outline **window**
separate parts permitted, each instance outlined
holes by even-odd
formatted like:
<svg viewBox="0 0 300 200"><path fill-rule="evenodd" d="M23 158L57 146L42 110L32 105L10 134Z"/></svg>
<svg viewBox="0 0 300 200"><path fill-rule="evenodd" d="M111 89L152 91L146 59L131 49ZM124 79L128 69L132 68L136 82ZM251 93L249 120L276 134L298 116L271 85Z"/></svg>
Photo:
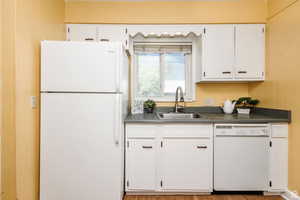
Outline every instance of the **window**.
<svg viewBox="0 0 300 200"><path fill-rule="evenodd" d="M192 47L192 43L135 43L134 46L135 71L134 76L135 85L134 94L136 98L146 99L147 98L151 98L158 101L174 101L174 97L176 89L179 85L184 90L186 100L192 100L192 91L191 87L192 83L191 73Z"/></svg>

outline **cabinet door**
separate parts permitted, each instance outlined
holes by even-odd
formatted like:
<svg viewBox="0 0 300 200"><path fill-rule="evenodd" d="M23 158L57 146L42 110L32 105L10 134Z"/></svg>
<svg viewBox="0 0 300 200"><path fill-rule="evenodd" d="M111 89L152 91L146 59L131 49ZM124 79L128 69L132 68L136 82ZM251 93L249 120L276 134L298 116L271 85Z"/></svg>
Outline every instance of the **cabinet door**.
<svg viewBox="0 0 300 200"><path fill-rule="evenodd" d="M127 141L126 160L126 182L127 180L126 187L127 191L134 190L150 191L154 191L156 187L156 156L155 139L132 139Z"/></svg>
<svg viewBox="0 0 300 200"><path fill-rule="evenodd" d="M234 57L234 25L212 25L205 28L205 33L203 36L203 67L204 65L203 74L203 79L233 79Z"/></svg>
<svg viewBox="0 0 300 200"><path fill-rule="evenodd" d="M270 187L270 191L286 191L288 182L288 173L287 175L288 169L288 143L287 138L272 138L272 145L270 153L270 180L271 182Z"/></svg>
<svg viewBox="0 0 300 200"><path fill-rule="evenodd" d="M264 79L265 55L265 26L261 24L246 24L244 25L236 25L236 69L235 71L237 79Z"/></svg>
<svg viewBox="0 0 300 200"><path fill-rule="evenodd" d="M174 138L168 138L163 140L162 155L161 161L162 163L162 189L166 191L211 191L212 167L211 163L212 159L211 140L207 139L196 139L192 138L188 139Z"/></svg>
<svg viewBox="0 0 300 200"><path fill-rule="evenodd" d="M72 41L97 41L97 27L96 25L80 24L69 24L71 25L67 25L67 40Z"/></svg>
<svg viewBox="0 0 300 200"><path fill-rule="evenodd" d="M126 39L126 29L124 26L118 25L99 25L98 28L98 33L99 31L98 38L99 36L99 41L113 41L124 42Z"/></svg>

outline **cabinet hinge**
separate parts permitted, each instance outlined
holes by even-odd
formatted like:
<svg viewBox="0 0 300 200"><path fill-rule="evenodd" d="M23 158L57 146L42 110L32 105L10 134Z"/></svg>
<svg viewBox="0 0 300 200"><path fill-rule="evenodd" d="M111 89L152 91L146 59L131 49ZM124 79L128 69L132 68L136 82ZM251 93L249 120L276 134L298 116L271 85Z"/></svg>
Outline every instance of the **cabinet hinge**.
<svg viewBox="0 0 300 200"><path fill-rule="evenodd" d="M270 146L271 148L272 146L272 142L271 140L269 144Z"/></svg>
<svg viewBox="0 0 300 200"><path fill-rule="evenodd" d="M204 34L206 34L206 28L204 28Z"/></svg>
<svg viewBox="0 0 300 200"><path fill-rule="evenodd" d="M129 187L129 183L128 179L126 183L127 187Z"/></svg>
<svg viewBox="0 0 300 200"><path fill-rule="evenodd" d="M269 186L272 187L272 181L269 181Z"/></svg>
<svg viewBox="0 0 300 200"><path fill-rule="evenodd" d="M163 181L161 179L160 184L160 186L163 187Z"/></svg>
<svg viewBox="0 0 300 200"><path fill-rule="evenodd" d="M161 140L161 147L163 147L163 142Z"/></svg>
<svg viewBox="0 0 300 200"><path fill-rule="evenodd" d="M129 141L127 141L127 148L129 148Z"/></svg>

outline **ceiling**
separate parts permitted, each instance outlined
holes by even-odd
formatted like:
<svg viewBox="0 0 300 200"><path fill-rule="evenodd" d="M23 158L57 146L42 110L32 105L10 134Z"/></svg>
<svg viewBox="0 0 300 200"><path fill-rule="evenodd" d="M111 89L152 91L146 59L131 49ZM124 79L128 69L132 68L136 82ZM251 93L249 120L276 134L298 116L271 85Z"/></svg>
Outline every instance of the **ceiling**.
<svg viewBox="0 0 300 200"><path fill-rule="evenodd" d="M138 2L147 1L225 1L223 0L65 0L65 2L96 2L107 1L105 2L109 1L111 2L124 1L134 1Z"/></svg>

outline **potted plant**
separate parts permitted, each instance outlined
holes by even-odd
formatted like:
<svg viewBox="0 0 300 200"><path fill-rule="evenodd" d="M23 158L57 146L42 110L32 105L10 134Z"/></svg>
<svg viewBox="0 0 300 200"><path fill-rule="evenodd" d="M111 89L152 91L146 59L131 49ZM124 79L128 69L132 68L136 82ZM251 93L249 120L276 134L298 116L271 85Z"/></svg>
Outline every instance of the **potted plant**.
<svg viewBox="0 0 300 200"><path fill-rule="evenodd" d="M236 105L238 113L239 114L250 114L251 109L252 109L258 104L259 104L260 101L257 99L253 99L250 97L241 97L237 100L236 101Z"/></svg>
<svg viewBox="0 0 300 200"><path fill-rule="evenodd" d="M148 99L148 100L144 102L144 112L149 113L153 113L154 109L156 105L155 101Z"/></svg>

